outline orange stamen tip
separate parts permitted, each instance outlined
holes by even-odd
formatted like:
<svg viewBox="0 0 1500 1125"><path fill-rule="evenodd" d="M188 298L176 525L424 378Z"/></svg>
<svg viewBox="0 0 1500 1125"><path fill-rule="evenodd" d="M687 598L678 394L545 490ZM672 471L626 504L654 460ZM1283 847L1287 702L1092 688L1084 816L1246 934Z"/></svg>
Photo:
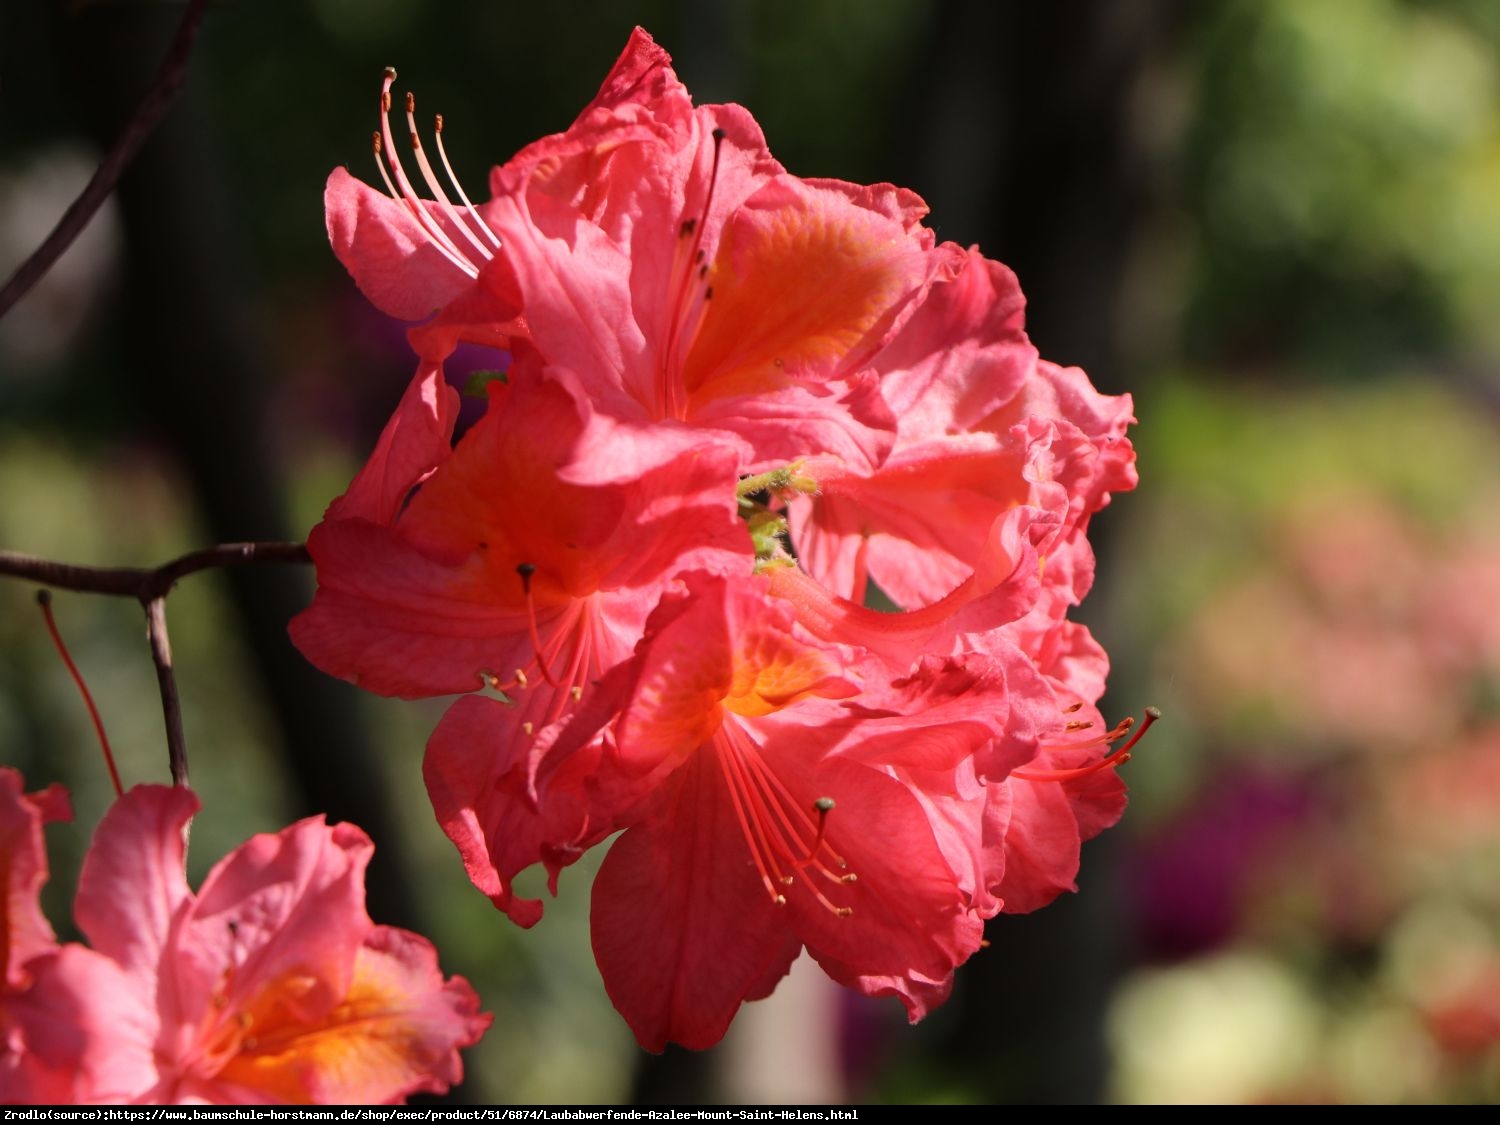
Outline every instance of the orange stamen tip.
<svg viewBox="0 0 1500 1125"><path fill-rule="evenodd" d="M434 131L440 134L443 130L444 120L443 115L440 113L435 115L434 122Z"/></svg>
<svg viewBox="0 0 1500 1125"><path fill-rule="evenodd" d="M373 153L377 156L381 155L383 148L382 134L378 131L374 131L372 138L372 145Z"/></svg>
<svg viewBox="0 0 1500 1125"><path fill-rule="evenodd" d="M534 724L530 721L524 721L522 724L522 728L524 733L529 736L534 733Z"/></svg>
<svg viewBox="0 0 1500 1125"><path fill-rule="evenodd" d="M854 913L851 907L840 907L835 912L836 916L843 918L849 917Z"/></svg>
<svg viewBox="0 0 1500 1125"><path fill-rule="evenodd" d="M581 685L575 685L570 688L570 697L575 703L581 701L583 692Z"/></svg>
<svg viewBox="0 0 1500 1125"><path fill-rule="evenodd" d="M405 108L408 113L414 112L415 104L414 94L408 90L405 95Z"/></svg>
<svg viewBox="0 0 1500 1125"><path fill-rule="evenodd" d="M981 949L985 949L990 948L991 942L987 939L981 939L980 946Z"/></svg>
<svg viewBox="0 0 1500 1125"><path fill-rule="evenodd" d="M787 901L785 896L777 894L772 898L773 905L780 907L781 906L785 906Z"/></svg>
<svg viewBox="0 0 1500 1125"><path fill-rule="evenodd" d="M840 877L840 882L846 884L852 884L858 882L858 874L850 872Z"/></svg>
<svg viewBox="0 0 1500 1125"><path fill-rule="evenodd" d="M523 689L528 686L528 678L523 669L517 668L515 671L514 678L516 685Z"/></svg>
<svg viewBox="0 0 1500 1125"><path fill-rule="evenodd" d="M1077 711L1081 710L1084 705L1081 700L1074 703L1068 707L1063 709L1063 713L1068 714L1076 713Z"/></svg>
<svg viewBox="0 0 1500 1125"><path fill-rule="evenodd" d="M382 90L381 105L382 112L389 113L391 106L391 98L388 90Z"/></svg>

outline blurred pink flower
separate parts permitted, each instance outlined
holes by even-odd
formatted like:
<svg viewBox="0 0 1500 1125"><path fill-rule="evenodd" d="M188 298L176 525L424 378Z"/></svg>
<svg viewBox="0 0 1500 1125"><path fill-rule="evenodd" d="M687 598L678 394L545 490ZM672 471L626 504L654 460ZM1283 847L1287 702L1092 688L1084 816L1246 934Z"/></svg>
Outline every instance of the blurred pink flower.
<svg viewBox="0 0 1500 1125"><path fill-rule="evenodd" d="M195 896L184 878L184 832L199 803L187 789L139 785L110 807L96 832L80 877L74 917L93 947L68 944L36 964L35 993L54 1018L55 1049L73 1055L67 1101L87 1103L388 1103L420 1091L443 1092L463 1076L458 1050L477 1041L491 1021L465 980L441 977L432 945L416 934L372 923L364 909L364 872L374 847L357 827L309 818L273 835L256 836L214 866Z"/></svg>

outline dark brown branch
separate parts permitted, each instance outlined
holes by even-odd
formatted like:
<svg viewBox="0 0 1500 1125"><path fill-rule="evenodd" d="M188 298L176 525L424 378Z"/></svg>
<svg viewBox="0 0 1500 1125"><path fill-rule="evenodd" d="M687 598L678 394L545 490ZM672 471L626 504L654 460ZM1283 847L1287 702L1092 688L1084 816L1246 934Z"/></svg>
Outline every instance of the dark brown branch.
<svg viewBox="0 0 1500 1125"><path fill-rule="evenodd" d="M174 785L185 786L189 784L185 737L180 704L175 682L170 644L165 617L165 599L159 596L146 603L148 637L156 670L163 709L171 774Z"/></svg>
<svg viewBox="0 0 1500 1125"><path fill-rule="evenodd" d="M155 568L101 567L74 565L0 549L0 575L28 579L47 586L81 592L133 597L145 604L164 597L181 577L204 569L255 562L281 562L305 563L311 560L304 544L287 542L248 542L217 545L187 554Z"/></svg>
<svg viewBox="0 0 1500 1125"><path fill-rule="evenodd" d="M0 317L4 316L46 273L85 228L163 116L184 79L191 49L208 0L188 0L173 40L159 68L153 84L82 192L73 202L44 241L0 288Z"/></svg>
<svg viewBox="0 0 1500 1125"><path fill-rule="evenodd" d="M91 567L67 564L8 551L0 551L0 576L16 577L74 591L137 598L146 612L149 640L162 702L173 784L188 785L188 765L180 702L176 686L165 614L165 598L180 578L203 569L254 562L310 562L310 557L304 544L280 542L221 544L184 555L156 568Z"/></svg>

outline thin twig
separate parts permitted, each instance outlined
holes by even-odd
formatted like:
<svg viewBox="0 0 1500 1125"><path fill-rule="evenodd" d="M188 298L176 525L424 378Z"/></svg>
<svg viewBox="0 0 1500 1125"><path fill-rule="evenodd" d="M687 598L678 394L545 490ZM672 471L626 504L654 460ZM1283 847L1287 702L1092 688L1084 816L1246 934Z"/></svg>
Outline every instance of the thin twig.
<svg viewBox="0 0 1500 1125"><path fill-rule="evenodd" d="M152 85L87 184L42 243L0 289L0 317L4 316L45 274L76 239L111 192L145 140L154 131L184 79L189 55L208 0L188 0L173 40L159 68Z"/></svg>
<svg viewBox="0 0 1500 1125"><path fill-rule="evenodd" d="M176 686L165 614L165 598L180 578L203 569L254 562L311 562L304 544L284 542L246 542L219 545L186 554L155 568L134 568L81 566L0 550L0 576L11 576L73 591L136 598L146 611L148 635L163 707L171 773L175 785L188 785L188 765L180 702Z"/></svg>
<svg viewBox="0 0 1500 1125"><path fill-rule="evenodd" d="M148 637L157 674L165 721L171 776L175 785L185 786L189 785L185 738L180 703L175 682L170 644L165 617L165 599L159 596L146 603Z"/></svg>
<svg viewBox="0 0 1500 1125"><path fill-rule="evenodd" d="M47 586L75 591L136 598L144 604L165 596L180 578L203 569L254 562L281 562L305 563L311 560L304 544L291 542L246 542L219 545L186 554L156 568L100 567L69 564L0 549L0 575L32 580Z"/></svg>

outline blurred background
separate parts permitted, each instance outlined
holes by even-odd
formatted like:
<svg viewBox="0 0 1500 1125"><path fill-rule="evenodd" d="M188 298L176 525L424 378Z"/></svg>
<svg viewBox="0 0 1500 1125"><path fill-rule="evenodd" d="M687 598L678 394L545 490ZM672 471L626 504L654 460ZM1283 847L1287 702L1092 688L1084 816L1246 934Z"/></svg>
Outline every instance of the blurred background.
<svg viewBox="0 0 1500 1125"><path fill-rule="evenodd" d="M791 172L908 185L928 199L936 232L1012 264L1029 296L1028 326L1045 356L1085 367L1104 391L1134 393L1142 485L1094 520L1101 579L1082 614L1112 653L1111 719L1155 703L1167 714L1126 770L1133 802L1122 826L1086 847L1080 893L1034 916L997 918L946 1007L911 1029L893 1003L864 1002L799 969L771 1001L748 1006L720 1049L644 1057L606 1001L587 945L588 868L571 868L537 930L517 931L468 886L421 793L420 749L443 706L371 699L308 668L285 641L285 622L310 598L310 573L267 567L189 577L167 603L195 784L206 804L193 835L194 878L249 835L317 811L358 822L377 839L371 914L425 932L498 1017L456 1097L473 1101L1464 1102L1500 1100L1500 148L1500 8L1488 0L1071 0L1047 5L959 0L650 0L522 6L471 0L222 0L211 5L175 108L82 239L0 327L0 546L79 563L152 565L212 541L302 537L360 464L413 368L401 329L367 307L325 245L320 193L335 165L367 178L381 67L397 65L421 112L443 112L448 150L471 194L483 193L488 166L573 120L639 22L663 43L698 102L742 101ZM182 10L175 2L5 0L0 12L0 273L8 275L72 200L144 92ZM0 761L74 790L77 822L48 829L55 873L45 901L62 932L81 851L110 796L93 735L24 583L0 582ZM137 605L59 592L58 622L98 699L128 782L167 779L162 721Z"/></svg>

